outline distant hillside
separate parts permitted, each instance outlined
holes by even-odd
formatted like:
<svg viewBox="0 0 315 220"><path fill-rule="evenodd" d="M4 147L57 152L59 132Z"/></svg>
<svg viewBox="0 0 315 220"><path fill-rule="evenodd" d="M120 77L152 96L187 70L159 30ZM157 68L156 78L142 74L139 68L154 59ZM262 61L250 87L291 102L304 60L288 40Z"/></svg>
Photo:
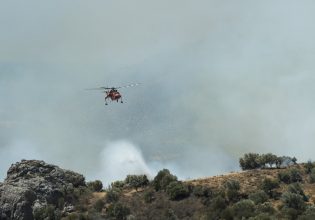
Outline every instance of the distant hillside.
<svg viewBox="0 0 315 220"><path fill-rule="evenodd" d="M110 187L103 189L101 181L84 182L82 175L69 171L63 170L58 167L46 164L41 161L23 161L12 166L4 183L0 184L0 219L82 219L160 219L237 219L315 219L315 164L311 162L300 164L290 164L290 166L279 168L275 166L263 166L265 168L251 169L240 172L181 182L167 170L161 170L153 180L149 181L145 175L128 175L125 180L113 182ZM27 210L27 212L23 214L23 210Z"/></svg>

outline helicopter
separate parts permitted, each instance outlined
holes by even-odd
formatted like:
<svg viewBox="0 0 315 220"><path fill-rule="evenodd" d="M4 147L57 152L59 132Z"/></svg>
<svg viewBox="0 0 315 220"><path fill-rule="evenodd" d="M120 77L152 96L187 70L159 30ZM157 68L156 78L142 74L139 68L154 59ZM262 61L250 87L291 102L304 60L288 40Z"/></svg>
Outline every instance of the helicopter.
<svg viewBox="0 0 315 220"><path fill-rule="evenodd" d="M101 92L104 92L106 94L105 99L105 105L108 105L107 99L110 99L112 101L116 101L118 104L119 100L122 104L123 102L122 96L121 93L117 90L122 88L133 87L141 84L139 83L133 83L135 84L130 84L125 86L117 87L101 87L89 89L87 90L104 90Z"/></svg>

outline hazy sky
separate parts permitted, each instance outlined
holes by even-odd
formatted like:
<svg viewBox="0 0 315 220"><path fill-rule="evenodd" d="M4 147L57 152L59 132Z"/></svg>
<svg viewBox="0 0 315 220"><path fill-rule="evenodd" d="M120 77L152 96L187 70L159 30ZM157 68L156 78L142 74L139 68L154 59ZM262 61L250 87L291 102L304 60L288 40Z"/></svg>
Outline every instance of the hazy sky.
<svg viewBox="0 0 315 220"><path fill-rule="evenodd" d="M51 2L35 1L20 2L0 0L0 179L4 178L9 165L21 159L41 159L84 174L88 179L99 178L105 181L114 180L113 173L121 173L116 178L121 178L127 172L144 172L153 174L162 167L169 168L183 179L211 175L238 169L238 157L247 152L271 152L281 155L295 156L301 161L315 158L315 61L315 1L268 0L260 1L245 0L233 1L187 0L133 1L107 0L97 1L55 1ZM104 107L103 94L97 91L84 91L85 88L101 86L119 86L140 81L141 86L121 90L125 104L114 103ZM129 167L126 172L116 167Z"/></svg>

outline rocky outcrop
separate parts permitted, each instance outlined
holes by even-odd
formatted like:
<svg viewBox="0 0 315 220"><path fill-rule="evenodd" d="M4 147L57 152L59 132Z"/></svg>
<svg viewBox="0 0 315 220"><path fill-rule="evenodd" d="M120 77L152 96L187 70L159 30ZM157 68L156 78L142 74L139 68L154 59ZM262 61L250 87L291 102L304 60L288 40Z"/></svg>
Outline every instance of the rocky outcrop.
<svg viewBox="0 0 315 220"><path fill-rule="evenodd" d="M57 166L48 164L43 161L33 160L23 160L10 166L4 183L0 183L0 220L14 219L19 220L30 220L34 219L34 214L40 209L49 205L70 211L76 198L73 196L73 192L77 189L83 188L86 186L84 177L80 174L67 170L62 169Z"/></svg>

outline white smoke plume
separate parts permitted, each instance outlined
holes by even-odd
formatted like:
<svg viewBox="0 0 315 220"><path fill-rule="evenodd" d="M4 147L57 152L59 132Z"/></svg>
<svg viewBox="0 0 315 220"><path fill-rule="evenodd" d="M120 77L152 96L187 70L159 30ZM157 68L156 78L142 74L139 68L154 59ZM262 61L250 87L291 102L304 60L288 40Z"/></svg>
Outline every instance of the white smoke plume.
<svg viewBox="0 0 315 220"><path fill-rule="evenodd" d="M101 162L101 172L96 176L102 180L103 184L107 185L114 181L124 179L127 175L132 174L145 174L151 177L155 174L146 163L140 150L138 149L132 144L126 141L117 141L115 142L109 142L103 150L100 155L101 159L100 164Z"/></svg>

